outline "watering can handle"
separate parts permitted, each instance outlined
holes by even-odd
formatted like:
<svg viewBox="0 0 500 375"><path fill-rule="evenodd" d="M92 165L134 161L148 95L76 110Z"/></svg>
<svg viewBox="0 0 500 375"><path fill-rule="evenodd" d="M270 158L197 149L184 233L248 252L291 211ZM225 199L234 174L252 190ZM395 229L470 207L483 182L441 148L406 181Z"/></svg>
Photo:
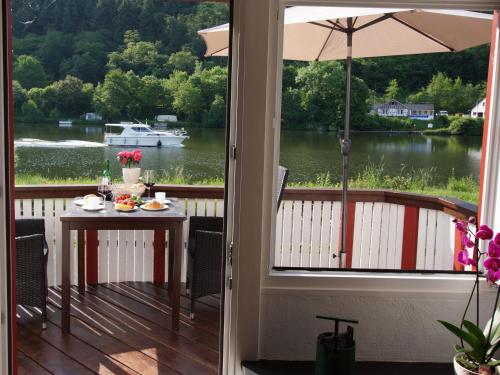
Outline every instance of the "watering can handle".
<svg viewBox="0 0 500 375"><path fill-rule="evenodd" d="M356 320L352 320L340 318L323 316L317 315L316 318L320 319L336 321L337 322L343 322L356 324L360 323Z"/></svg>

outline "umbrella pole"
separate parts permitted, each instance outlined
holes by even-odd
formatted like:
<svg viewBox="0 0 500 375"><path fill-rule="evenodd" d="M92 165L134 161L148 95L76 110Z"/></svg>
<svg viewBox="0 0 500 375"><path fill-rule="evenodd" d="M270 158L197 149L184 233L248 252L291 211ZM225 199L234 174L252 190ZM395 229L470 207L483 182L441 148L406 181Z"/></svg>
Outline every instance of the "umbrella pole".
<svg viewBox="0 0 500 375"><path fill-rule="evenodd" d="M350 133L350 109L351 93L352 71L352 44L353 22L352 18L347 18L347 47L346 70L346 86L345 109L345 115L344 134L341 140L342 168L343 166L342 195L342 215L341 222L342 226L341 241L341 250L339 262L339 268L346 268L346 242L347 230L348 208L348 178L349 154L351 146Z"/></svg>

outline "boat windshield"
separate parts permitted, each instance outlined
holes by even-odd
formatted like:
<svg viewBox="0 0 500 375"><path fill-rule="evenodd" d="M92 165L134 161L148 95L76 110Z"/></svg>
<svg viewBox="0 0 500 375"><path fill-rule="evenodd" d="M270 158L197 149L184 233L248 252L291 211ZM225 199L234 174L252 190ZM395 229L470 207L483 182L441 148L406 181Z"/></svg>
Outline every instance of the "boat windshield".
<svg viewBox="0 0 500 375"><path fill-rule="evenodd" d="M137 132L148 133L152 132L152 129L148 127L132 127L132 131L133 130Z"/></svg>

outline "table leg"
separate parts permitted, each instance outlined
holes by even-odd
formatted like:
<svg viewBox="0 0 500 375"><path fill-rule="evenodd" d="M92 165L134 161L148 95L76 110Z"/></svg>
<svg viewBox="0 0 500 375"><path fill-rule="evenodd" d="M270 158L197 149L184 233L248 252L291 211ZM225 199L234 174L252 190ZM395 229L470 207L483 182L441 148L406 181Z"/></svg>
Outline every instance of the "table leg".
<svg viewBox="0 0 500 375"><path fill-rule="evenodd" d="M168 289L171 293L172 289L173 273L174 255L175 231L173 230L169 230L168 251ZM170 301L172 297L170 292L170 294Z"/></svg>
<svg viewBox="0 0 500 375"><path fill-rule="evenodd" d="M62 333L70 333L70 260L71 256L70 247L70 227L68 222L62 222L62 241L61 245L62 249L62 313L61 317Z"/></svg>
<svg viewBox="0 0 500 375"><path fill-rule="evenodd" d="M174 257L173 255L172 285L171 292L172 320L172 330L177 331L179 327L180 304L181 270L183 242L182 235L182 222L178 223L177 222L173 231L174 235L173 249Z"/></svg>
<svg viewBox="0 0 500 375"><path fill-rule="evenodd" d="M77 242L78 248L78 290L79 294L84 294L85 290L85 247L84 234L84 230L78 230Z"/></svg>

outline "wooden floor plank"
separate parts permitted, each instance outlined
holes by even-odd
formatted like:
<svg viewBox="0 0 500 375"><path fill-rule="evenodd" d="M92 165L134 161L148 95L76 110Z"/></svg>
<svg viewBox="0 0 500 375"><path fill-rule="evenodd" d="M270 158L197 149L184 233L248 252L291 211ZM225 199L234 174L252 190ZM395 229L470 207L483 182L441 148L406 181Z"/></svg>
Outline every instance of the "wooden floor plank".
<svg viewBox="0 0 500 375"><path fill-rule="evenodd" d="M42 330L39 318L34 319L24 310L18 307L18 324L29 331L33 335L39 336L41 340L45 341L85 367L94 372L99 374L138 375L139 373L130 369L77 338L72 335L64 335L56 325L49 321L46 330Z"/></svg>
<svg viewBox="0 0 500 375"><path fill-rule="evenodd" d="M76 289L72 288L72 298L85 306L98 312L104 316L132 329L137 331L175 350L183 353L193 359L200 361L210 368L218 369L219 352L210 348L203 344L196 341L190 340L174 332L169 328L165 328L131 313L127 311L120 309L114 305L105 301L90 293L87 293L83 296L78 294Z"/></svg>
<svg viewBox="0 0 500 375"><path fill-rule="evenodd" d="M94 374L94 373L69 357L64 353L55 348L37 336L32 334L27 330L21 326L18 326L17 334L18 338L18 346L20 350L41 366L54 374L61 375L85 375Z"/></svg>
<svg viewBox="0 0 500 375"><path fill-rule="evenodd" d="M52 374L46 370L34 361L29 357L25 355L22 351L18 350L17 354L17 362L18 366L17 371L18 375L23 375L34 374L45 375Z"/></svg>
<svg viewBox="0 0 500 375"><path fill-rule="evenodd" d="M18 342L19 374L67 374L78 375L82 374L155 375L216 375L218 371L219 308L217 308L219 299L212 297L207 301L201 301L196 321L190 320L187 316L183 316L179 331L171 331L171 310L168 304L168 293L163 287L142 283L115 283L104 286L89 287L84 295L78 294L75 286L71 290L71 334L63 334L61 330L61 297L60 288L50 288L49 293L48 316L47 330L42 330L39 314L30 309L20 307L18 313ZM183 298L183 307L185 313L187 299Z"/></svg>
<svg viewBox="0 0 500 375"><path fill-rule="evenodd" d="M136 285L125 283L111 283L102 285L116 292L158 309L163 312L170 314L171 310L169 303L169 295L168 291L161 288L155 288L151 283L149 288L147 283L133 283ZM181 319L194 327L198 329L207 331L218 336L219 328L219 312L213 308L201 303L197 303L195 307L196 315L196 319L190 319L188 310L189 300L185 297L181 297Z"/></svg>
<svg viewBox="0 0 500 375"><path fill-rule="evenodd" d="M141 317L151 322L153 322L165 328L169 328L171 325L171 316L168 314L146 305L144 305L132 298L127 297L102 286L95 287L90 287L87 291L123 309ZM219 340L218 335L213 334L208 332L195 329L192 325L181 319L179 330L179 334L189 339L200 342L213 349L218 351Z"/></svg>
<svg viewBox="0 0 500 375"><path fill-rule="evenodd" d="M141 353L160 363L181 374L217 374L217 367L205 365L202 361L181 352L164 343L165 340L156 340L147 335L143 334L143 330L140 330L135 327L113 318L106 316L100 312L80 302L73 297L71 313L83 322L95 328L103 331L110 336ZM61 302L60 297L51 292L51 300L59 306Z"/></svg>

